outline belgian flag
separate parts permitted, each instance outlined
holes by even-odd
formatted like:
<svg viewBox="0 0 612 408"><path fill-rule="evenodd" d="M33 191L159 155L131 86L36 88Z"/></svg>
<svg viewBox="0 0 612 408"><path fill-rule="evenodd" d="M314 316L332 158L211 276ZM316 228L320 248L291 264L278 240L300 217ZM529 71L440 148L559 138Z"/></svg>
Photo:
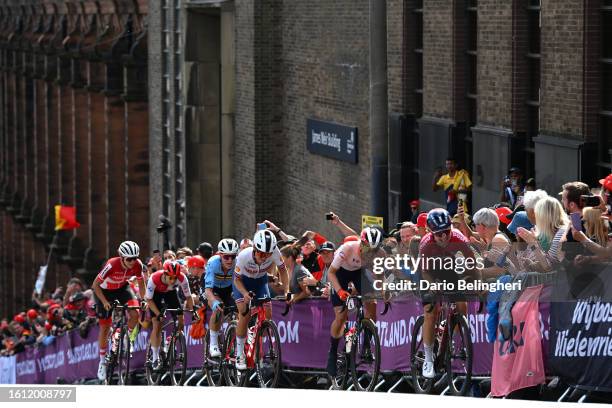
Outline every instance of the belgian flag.
<svg viewBox="0 0 612 408"><path fill-rule="evenodd" d="M76 207L72 207L59 205L55 205L55 231L64 230L69 230L77 228L81 225L76 219Z"/></svg>

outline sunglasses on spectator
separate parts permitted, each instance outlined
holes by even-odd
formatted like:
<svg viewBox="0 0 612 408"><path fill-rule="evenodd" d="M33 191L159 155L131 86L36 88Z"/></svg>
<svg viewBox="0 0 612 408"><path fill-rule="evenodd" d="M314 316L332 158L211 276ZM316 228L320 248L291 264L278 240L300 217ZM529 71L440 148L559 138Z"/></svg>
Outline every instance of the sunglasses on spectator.
<svg viewBox="0 0 612 408"><path fill-rule="evenodd" d="M129 262L133 262L137 260L139 258L135 257L129 257L124 259L126 260L124 261Z"/></svg>
<svg viewBox="0 0 612 408"><path fill-rule="evenodd" d="M225 254L221 255L222 259L225 260L232 260L236 258L236 255L232 254Z"/></svg>

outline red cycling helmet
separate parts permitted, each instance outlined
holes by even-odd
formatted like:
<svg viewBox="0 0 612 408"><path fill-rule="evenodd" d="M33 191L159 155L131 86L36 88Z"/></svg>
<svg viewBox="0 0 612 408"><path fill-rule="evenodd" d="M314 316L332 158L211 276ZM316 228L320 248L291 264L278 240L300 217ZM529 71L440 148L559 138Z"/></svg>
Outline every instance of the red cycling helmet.
<svg viewBox="0 0 612 408"><path fill-rule="evenodd" d="M188 258L187 263L187 268L191 267L204 268L205 264L205 261L203 257L199 255L195 255L197 256L192 256Z"/></svg>
<svg viewBox="0 0 612 408"><path fill-rule="evenodd" d="M175 261L166 261L163 266L164 272L165 273L169 276L174 277L178 277L181 272L181 264Z"/></svg>

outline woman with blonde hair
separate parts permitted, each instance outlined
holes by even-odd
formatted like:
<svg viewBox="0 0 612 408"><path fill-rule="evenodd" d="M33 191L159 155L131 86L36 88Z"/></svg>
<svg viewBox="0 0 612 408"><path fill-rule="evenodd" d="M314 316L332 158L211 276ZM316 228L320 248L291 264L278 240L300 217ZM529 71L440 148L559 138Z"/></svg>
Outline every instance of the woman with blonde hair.
<svg viewBox="0 0 612 408"><path fill-rule="evenodd" d="M607 246L608 238L608 231L607 224L603 218L601 209L593 207L584 207L582 213L583 215L584 227L586 235L590 240L602 246Z"/></svg>
<svg viewBox="0 0 612 408"><path fill-rule="evenodd" d="M546 271L550 270L553 264L561 261L563 254L561 250L561 244L566 239L565 235L569 227L569 219L563 208L562 204L553 197L548 196L538 201L534 209L536 224L535 231L530 231L524 228L518 228L517 232L521 238L530 244L530 249L533 255L531 265L539 269Z"/></svg>

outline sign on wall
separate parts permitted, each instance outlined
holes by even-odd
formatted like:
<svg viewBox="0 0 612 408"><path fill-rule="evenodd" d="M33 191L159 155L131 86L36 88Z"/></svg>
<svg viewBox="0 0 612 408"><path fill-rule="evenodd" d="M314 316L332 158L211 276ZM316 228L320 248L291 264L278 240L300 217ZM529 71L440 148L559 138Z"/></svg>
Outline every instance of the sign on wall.
<svg viewBox="0 0 612 408"><path fill-rule="evenodd" d="M356 164L358 159L357 152L357 138L358 132L357 127L351 127L334 123L321 121L313 119L307 119L307 149L312 153L321 155Z"/></svg>

